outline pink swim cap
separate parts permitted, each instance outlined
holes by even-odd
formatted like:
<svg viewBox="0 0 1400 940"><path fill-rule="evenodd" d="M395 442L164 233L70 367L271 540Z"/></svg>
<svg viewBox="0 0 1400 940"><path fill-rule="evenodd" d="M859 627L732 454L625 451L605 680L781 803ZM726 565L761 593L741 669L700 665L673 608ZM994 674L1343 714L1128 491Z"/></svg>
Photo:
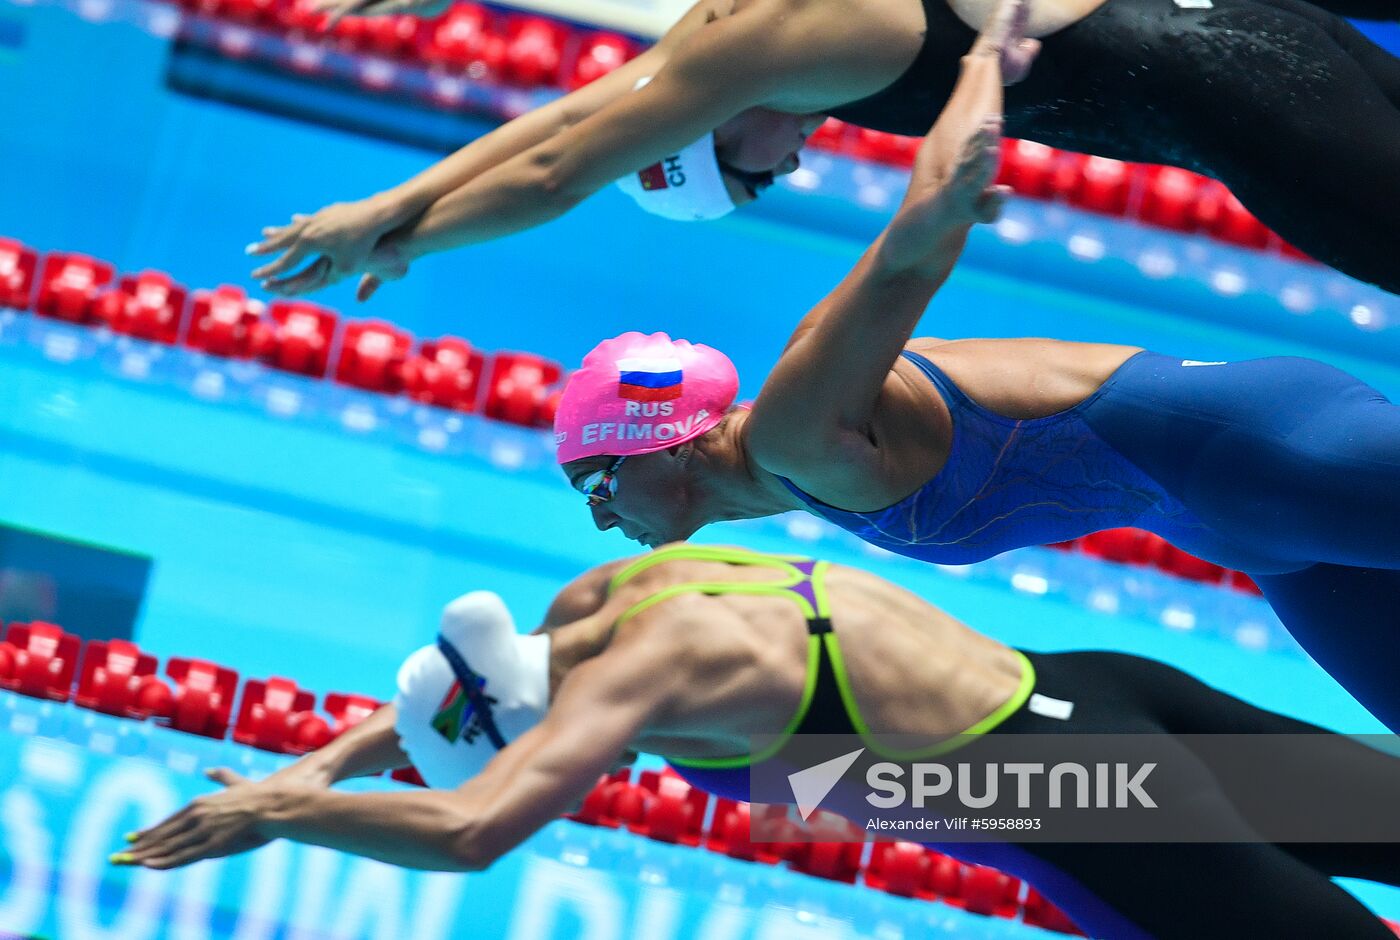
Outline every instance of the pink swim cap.
<svg viewBox="0 0 1400 940"><path fill-rule="evenodd" d="M628 332L598 344L585 358L580 369L570 376L560 401L554 424L559 464L596 455L636 455L655 452L693 439L716 427L737 395L738 375L730 359L712 347L672 339L665 333Z"/></svg>

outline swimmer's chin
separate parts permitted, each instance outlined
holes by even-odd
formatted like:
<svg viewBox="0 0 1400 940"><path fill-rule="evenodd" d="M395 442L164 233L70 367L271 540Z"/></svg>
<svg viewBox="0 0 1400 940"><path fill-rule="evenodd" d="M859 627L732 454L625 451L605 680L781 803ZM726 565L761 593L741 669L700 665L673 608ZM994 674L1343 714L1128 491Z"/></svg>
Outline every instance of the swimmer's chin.
<svg viewBox="0 0 1400 940"><path fill-rule="evenodd" d="M650 550L653 550L669 543L688 540L689 535L681 536L658 536L647 533L640 533L637 535L628 538Z"/></svg>

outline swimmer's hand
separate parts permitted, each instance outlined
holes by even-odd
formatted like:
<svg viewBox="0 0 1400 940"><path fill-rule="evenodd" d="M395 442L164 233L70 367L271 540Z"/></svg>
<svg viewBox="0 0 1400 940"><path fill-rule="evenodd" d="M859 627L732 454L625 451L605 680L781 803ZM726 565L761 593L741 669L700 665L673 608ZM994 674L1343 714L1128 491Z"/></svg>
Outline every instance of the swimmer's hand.
<svg viewBox="0 0 1400 940"><path fill-rule="evenodd" d="M884 234L880 250L881 261L891 270L913 270L926 267L941 277L960 251L969 226L996 221L1010 188L994 183L999 163L1002 128L1000 116L987 116L962 145L955 160L940 160L939 141L925 140L917 160L935 165L916 168L908 193Z"/></svg>
<svg viewBox="0 0 1400 940"><path fill-rule="evenodd" d="M376 243L366 264L366 270L362 275L356 291L356 299L361 302L368 300L384 282L397 280L405 276L409 270L407 257L394 236L390 234Z"/></svg>
<svg viewBox="0 0 1400 940"><path fill-rule="evenodd" d="M425 18L433 17L446 11L454 0L316 0L312 7L318 12L329 14L327 29L331 28L345 16L369 17L407 14Z"/></svg>
<svg viewBox="0 0 1400 940"><path fill-rule="evenodd" d="M266 812L287 788L269 785L269 781L254 783L224 767L207 771L208 777L224 786L224 790L198 797L181 810L154 826L128 835L129 847L109 857L110 863L160 869L173 869L201 860L228 856L258 848L271 840L257 829Z"/></svg>
<svg viewBox="0 0 1400 940"><path fill-rule="evenodd" d="M995 56L999 58L1003 85L1016 84L1026 77L1041 45L1039 40L1025 37L1024 32L1029 20L1030 0L1000 0L983 27L968 56Z"/></svg>
<svg viewBox="0 0 1400 940"><path fill-rule="evenodd" d="M888 273L913 272L939 282L948 276L960 255L971 225L996 221L1010 188L994 183L1000 160L1004 85L1024 77L1039 48L1039 43L1023 36L1028 14L1027 0L1001 0L969 54L962 59L960 75L953 93L918 149L904 201L880 239L878 259Z"/></svg>
<svg viewBox="0 0 1400 940"><path fill-rule="evenodd" d="M286 296L305 294L331 285L344 278L367 269L376 243L385 233L407 221L401 208L384 199L372 198L355 202L332 204L311 215L294 215L288 225L264 228L262 240L247 247L248 255L263 256L280 253L274 260L255 269L251 274L270 292Z"/></svg>

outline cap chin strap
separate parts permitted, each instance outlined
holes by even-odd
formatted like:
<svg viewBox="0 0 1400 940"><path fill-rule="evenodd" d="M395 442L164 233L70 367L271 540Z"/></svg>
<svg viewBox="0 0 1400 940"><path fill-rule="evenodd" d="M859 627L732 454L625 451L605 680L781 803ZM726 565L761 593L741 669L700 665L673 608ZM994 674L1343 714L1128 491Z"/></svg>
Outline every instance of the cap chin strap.
<svg viewBox="0 0 1400 940"><path fill-rule="evenodd" d="M497 726L489 697L485 693L486 680L472 669L457 649L440 634L437 638L437 647L447 661L463 692L472 707L477 724L497 751L504 749L508 743Z"/></svg>

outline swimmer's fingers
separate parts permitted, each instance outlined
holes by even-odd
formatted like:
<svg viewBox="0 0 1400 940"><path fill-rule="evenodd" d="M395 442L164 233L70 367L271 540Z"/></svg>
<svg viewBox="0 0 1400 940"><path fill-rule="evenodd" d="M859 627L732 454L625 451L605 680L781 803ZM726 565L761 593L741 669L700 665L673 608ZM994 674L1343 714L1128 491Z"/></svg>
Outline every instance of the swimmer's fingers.
<svg viewBox="0 0 1400 940"><path fill-rule="evenodd" d="M307 256L311 252L312 248L308 243L297 237L285 251L277 258L268 264L260 266L251 272L252 277L264 280L276 277L296 268Z"/></svg>
<svg viewBox="0 0 1400 940"><path fill-rule="evenodd" d="M1003 55L1006 50L1017 46L1024 35L1029 19L1029 0L1000 0L983 26L973 47L972 54L995 55Z"/></svg>
<svg viewBox="0 0 1400 940"><path fill-rule="evenodd" d="M999 116L987 116L964 144L955 175L954 183L960 189L981 192L989 186L998 169L1003 125Z"/></svg>
<svg viewBox="0 0 1400 940"><path fill-rule="evenodd" d="M1041 48L1041 43L1038 39L1024 38L1003 51L1001 59L1001 67L1003 84L1012 85L1024 80L1029 73L1032 65Z"/></svg>
<svg viewBox="0 0 1400 940"><path fill-rule="evenodd" d="M192 824L183 830L152 841L139 843L129 848L121 857L119 864L145 865L154 859L167 858L191 847L208 841L209 833L196 821L192 820Z"/></svg>
<svg viewBox="0 0 1400 940"><path fill-rule="evenodd" d="M225 857L259 848L265 844L264 840L241 837L235 839L223 839L216 841L208 841L194 845L180 852L165 856L154 857L143 863L143 867L158 870L168 870L182 867L198 861Z"/></svg>
<svg viewBox="0 0 1400 940"><path fill-rule="evenodd" d="M117 864L135 865L158 870L167 870L181 867L202 860L224 857L261 847L269 840L251 833L199 828L177 840L172 840L153 851L139 855L127 853L128 857Z"/></svg>
<svg viewBox="0 0 1400 940"><path fill-rule="evenodd" d="M969 222L985 222L995 218L1000 209L1000 188L994 186L994 179L999 168L1002 125L999 116L988 116L964 144L956 169L947 187L954 204L963 207L960 211Z"/></svg>
<svg viewBox="0 0 1400 940"><path fill-rule="evenodd" d="M216 767L206 771L206 777L227 787L252 782L227 767Z"/></svg>
<svg viewBox="0 0 1400 940"><path fill-rule="evenodd" d="M295 242L309 216L295 213L288 225L264 227L261 231L262 240L246 245L245 254L252 256L264 255L290 248Z"/></svg>
<svg viewBox="0 0 1400 940"><path fill-rule="evenodd" d="M977 222L987 224L996 222L1000 216L1007 197L1011 191L1009 186L993 186L983 191L974 206L974 214Z"/></svg>
<svg viewBox="0 0 1400 940"><path fill-rule="evenodd" d="M284 277L264 280L261 286L270 292L286 296L303 294L329 286L341 279L335 275L331 259L323 255L316 258L310 265L298 272Z"/></svg>
<svg viewBox="0 0 1400 940"><path fill-rule="evenodd" d="M184 831L195 825L191 804L183 808L152 827L131 834L127 838L132 844L133 850L139 847L146 847L166 838Z"/></svg>
<svg viewBox="0 0 1400 940"><path fill-rule="evenodd" d="M1003 84L1012 85L1024 80L1041 48L1039 40L1024 36L1029 20L1029 0L1001 0L985 24L970 54L998 57Z"/></svg>
<svg viewBox="0 0 1400 940"><path fill-rule="evenodd" d="M372 274L363 274L357 287L356 296L357 301L364 302L371 298L373 295L383 283L380 278Z"/></svg>
<svg viewBox="0 0 1400 940"><path fill-rule="evenodd" d="M410 266L398 247L388 240L381 240L371 252L367 266L369 270L361 277L356 294L357 300L362 302L367 300L386 282L400 279L407 275Z"/></svg>
<svg viewBox="0 0 1400 940"><path fill-rule="evenodd" d="M249 782L237 774L221 768L207 774L227 789L197 797L169 821L137 836L130 848L111 856L111 863L122 865L139 865L155 868L173 868L204 858L213 858L252 848L267 841L257 830L258 821L266 806L267 791Z"/></svg>

